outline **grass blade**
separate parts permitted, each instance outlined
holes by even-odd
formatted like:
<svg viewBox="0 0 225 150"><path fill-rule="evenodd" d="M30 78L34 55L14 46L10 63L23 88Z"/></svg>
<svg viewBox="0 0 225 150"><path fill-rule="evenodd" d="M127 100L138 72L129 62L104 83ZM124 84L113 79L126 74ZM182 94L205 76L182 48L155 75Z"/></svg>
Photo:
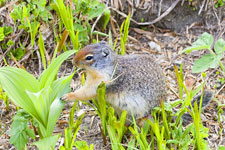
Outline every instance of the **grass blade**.
<svg viewBox="0 0 225 150"><path fill-rule="evenodd" d="M45 48L43 38L41 32L39 32L39 42L38 40L39 44L40 52L42 60L44 71L47 67L46 66L45 51Z"/></svg>

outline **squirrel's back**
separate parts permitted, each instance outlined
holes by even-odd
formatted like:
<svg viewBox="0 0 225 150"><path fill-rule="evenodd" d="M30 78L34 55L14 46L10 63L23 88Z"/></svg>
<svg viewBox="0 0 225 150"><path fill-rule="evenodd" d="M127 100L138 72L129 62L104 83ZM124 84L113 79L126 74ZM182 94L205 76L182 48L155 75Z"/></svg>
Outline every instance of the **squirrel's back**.
<svg viewBox="0 0 225 150"><path fill-rule="evenodd" d="M132 55L118 56L115 67L115 71L113 77L113 82L107 85L106 94L106 100L117 109L115 110L120 113L123 109L128 111L128 117L131 117L131 110L136 118L141 118L148 115L153 108L159 105L161 99L166 100L166 88L164 80L163 72L159 65L155 63L151 56L144 54L137 55Z"/></svg>
<svg viewBox="0 0 225 150"><path fill-rule="evenodd" d="M155 63L155 62L151 56L146 54L118 56L115 52L105 42L101 42L97 44L92 44L85 47L77 53L72 62L77 66L86 70L87 76L85 84L79 89L74 92L68 93L63 97L66 101L78 99L79 100L88 100L97 97L97 87L102 81L106 83L106 100L114 107L115 111L119 114L125 109L128 113L128 119L132 119L132 112L136 119L148 116L150 112L154 107L159 106L161 100L166 100L166 85L164 79L163 72L159 65ZM202 100L202 107L206 106L212 98L213 94L212 92L204 92ZM198 95L197 100L198 104L200 100ZM183 118L187 120L184 116Z"/></svg>

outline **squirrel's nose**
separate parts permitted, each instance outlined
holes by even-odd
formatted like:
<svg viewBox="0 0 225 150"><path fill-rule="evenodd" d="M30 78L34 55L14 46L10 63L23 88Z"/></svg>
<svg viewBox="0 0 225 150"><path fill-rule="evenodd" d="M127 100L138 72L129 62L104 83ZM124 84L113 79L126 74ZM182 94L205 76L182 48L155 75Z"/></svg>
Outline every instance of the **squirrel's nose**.
<svg viewBox="0 0 225 150"><path fill-rule="evenodd" d="M77 65L77 60L76 62L75 56L72 61L73 66L74 65Z"/></svg>
<svg viewBox="0 0 225 150"><path fill-rule="evenodd" d="M80 62L79 59L80 61L79 56L80 55L76 54L72 61L72 64L76 66L78 66Z"/></svg>

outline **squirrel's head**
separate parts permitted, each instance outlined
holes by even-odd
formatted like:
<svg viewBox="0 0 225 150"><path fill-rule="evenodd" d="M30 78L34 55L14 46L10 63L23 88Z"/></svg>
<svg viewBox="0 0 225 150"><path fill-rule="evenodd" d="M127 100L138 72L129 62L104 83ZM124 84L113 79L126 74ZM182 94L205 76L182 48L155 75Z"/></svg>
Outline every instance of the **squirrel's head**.
<svg viewBox="0 0 225 150"><path fill-rule="evenodd" d="M85 47L79 51L76 55L73 60L73 64L81 68L88 69L103 70L108 67L114 66L116 58L116 54L115 53L107 44L107 43L102 41L97 44L92 44Z"/></svg>

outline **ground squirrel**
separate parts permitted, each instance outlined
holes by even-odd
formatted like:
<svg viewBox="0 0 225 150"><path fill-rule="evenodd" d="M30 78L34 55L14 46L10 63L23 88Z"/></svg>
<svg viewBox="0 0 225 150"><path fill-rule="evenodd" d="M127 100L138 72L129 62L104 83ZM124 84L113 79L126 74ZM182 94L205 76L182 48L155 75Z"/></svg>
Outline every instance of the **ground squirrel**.
<svg viewBox="0 0 225 150"><path fill-rule="evenodd" d="M92 44L85 47L77 53L73 60L73 62L77 67L85 69L87 74L86 81L84 86L74 92L69 93L62 97L65 101L78 100L89 100L97 97L97 87L103 80L106 84L106 101L112 105L117 113L120 114L125 109L128 113L128 119L132 119L131 111L137 120L146 116L147 116L154 107L159 106L161 99L166 100L166 85L164 79L163 71L159 65L155 63L151 56L147 54L139 54L121 56L116 54L105 42L101 42L97 44Z"/></svg>

